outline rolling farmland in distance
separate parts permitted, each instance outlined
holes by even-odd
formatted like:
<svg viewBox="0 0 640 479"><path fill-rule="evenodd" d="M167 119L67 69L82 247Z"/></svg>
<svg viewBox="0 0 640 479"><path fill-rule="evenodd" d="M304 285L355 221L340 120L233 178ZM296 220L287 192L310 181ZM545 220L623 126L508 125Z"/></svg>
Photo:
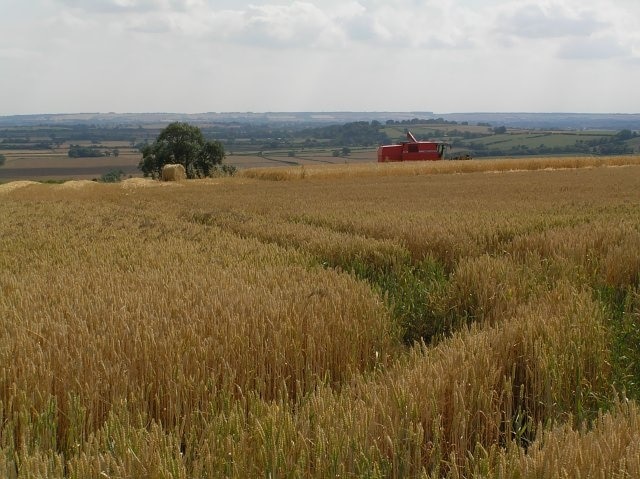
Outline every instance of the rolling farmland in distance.
<svg viewBox="0 0 640 479"><path fill-rule="evenodd" d="M318 148L313 155L276 148L282 168L243 168L235 177L165 183L135 177L112 185L80 180L56 184L15 181L0 185L0 248L0 475L7 477L514 477L636 477L640 475L640 352L640 157L549 157L379 165L355 147L347 158L333 157L333 147ZM104 145L120 155L86 159L108 167L135 162L130 139ZM80 169L82 161L66 157L60 144L57 162ZM22 162L10 151L0 172Z"/></svg>
<svg viewBox="0 0 640 479"><path fill-rule="evenodd" d="M558 129L496 126L490 123L449 120L442 118L411 118L398 115L396 120L354 121L337 125L332 115L282 116L269 116L257 119L247 116L236 119L207 114L194 117L206 138L221 140L227 154L226 163L240 169L277 166L309 166L327 164L357 164L375 161L377 146L404 140L408 128L420 139L442 141L452 144L451 155L469 155L475 158L583 156L634 154L640 151L640 138L635 131L623 129ZM124 177L141 176L137 166L141 158L140 148L155 139L166 123L161 116L91 115L64 115L39 118L0 118L0 153L6 158L0 169L0 182L15 180L62 181L72 179L98 179L113 171L121 171ZM604 125L627 125L608 119ZM339 118L357 120L356 114Z"/></svg>

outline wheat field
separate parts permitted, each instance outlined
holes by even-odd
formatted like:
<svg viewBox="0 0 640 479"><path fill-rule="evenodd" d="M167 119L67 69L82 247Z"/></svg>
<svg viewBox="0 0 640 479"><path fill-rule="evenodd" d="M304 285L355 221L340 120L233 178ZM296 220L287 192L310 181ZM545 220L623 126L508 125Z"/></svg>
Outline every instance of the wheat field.
<svg viewBox="0 0 640 479"><path fill-rule="evenodd" d="M0 478L45 478L365 477L369 478L506 477L640 477L640 350L640 159L623 157L611 159L516 160L405 165L245 170L238 177L165 183L134 178L115 185L83 181L55 185L21 181L0 186Z"/></svg>

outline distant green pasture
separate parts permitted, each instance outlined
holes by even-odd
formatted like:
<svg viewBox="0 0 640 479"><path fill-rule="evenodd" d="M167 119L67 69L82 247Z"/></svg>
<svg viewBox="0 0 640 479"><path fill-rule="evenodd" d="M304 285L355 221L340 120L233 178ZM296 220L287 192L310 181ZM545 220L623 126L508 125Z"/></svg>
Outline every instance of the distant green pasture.
<svg viewBox="0 0 640 479"><path fill-rule="evenodd" d="M416 137L437 137L436 132L445 132L447 135L454 131L461 132L467 132L477 134L490 134L490 128L484 126L468 125L430 124L418 124L414 125L394 125L384 127L384 132L392 139L405 138L406 130L411 131Z"/></svg>
<svg viewBox="0 0 640 479"><path fill-rule="evenodd" d="M567 147L575 145L577 141L582 140L586 142L594 140L601 140L612 135L614 133L604 134L590 134L564 132L560 133L550 132L528 132L524 133L509 133L489 136L472 140L473 143L482 144L492 149L508 150L513 147L522 146L526 146L531 148L543 145L550 147Z"/></svg>

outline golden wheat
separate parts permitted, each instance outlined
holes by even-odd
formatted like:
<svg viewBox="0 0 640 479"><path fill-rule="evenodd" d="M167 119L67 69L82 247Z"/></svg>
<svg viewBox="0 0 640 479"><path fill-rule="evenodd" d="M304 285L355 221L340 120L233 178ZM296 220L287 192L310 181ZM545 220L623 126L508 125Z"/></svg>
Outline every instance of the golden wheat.
<svg viewBox="0 0 640 479"><path fill-rule="evenodd" d="M612 318L598 295L603 291L635 291L640 277L639 167L613 168L599 166L634 163L631 157L603 160L551 159L503 163L471 162L382 167L376 165L335 172L307 168L305 181L267 182L248 177L186 182L180 187L140 188L160 182L127 181L120 185L90 184L3 186L0 247L0 475L8 477L462 477L558 477L563 474L632 477L638 473L636 441L640 433L636 403L618 403L611 415L598 412L602 404L612 404ZM429 263L444 271L432 284L416 276L418 291L455 331L431 345L402 346L393 304L409 308L418 297L391 296L384 283L392 276L404 288L412 272ZM631 301L625 319L632 326L640 301ZM486 175L485 170L525 170L506 175Z"/></svg>
<svg viewBox="0 0 640 479"><path fill-rule="evenodd" d="M318 165L295 167L267 168L252 168L241 171L241 175L245 177L277 181L316 178L338 178L353 177L423 175L462 173L491 172L498 172L587 168L607 166L624 166L640 164L640 157L634 156L604 157L538 157L511 159L507 158L491 160L460 160L429 162L371 163L336 165Z"/></svg>

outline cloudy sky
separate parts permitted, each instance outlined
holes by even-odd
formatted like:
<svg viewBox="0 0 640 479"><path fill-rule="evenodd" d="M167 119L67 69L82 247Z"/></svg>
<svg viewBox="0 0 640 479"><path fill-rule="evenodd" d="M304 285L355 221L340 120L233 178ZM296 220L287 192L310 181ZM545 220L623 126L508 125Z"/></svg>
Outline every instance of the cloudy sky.
<svg viewBox="0 0 640 479"><path fill-rule="evenodd" d="M67 112L346 111L432 111L440 113L481 111L574 112L640 112L640 0L293 0L0 0L0 115Z"/></svg>

